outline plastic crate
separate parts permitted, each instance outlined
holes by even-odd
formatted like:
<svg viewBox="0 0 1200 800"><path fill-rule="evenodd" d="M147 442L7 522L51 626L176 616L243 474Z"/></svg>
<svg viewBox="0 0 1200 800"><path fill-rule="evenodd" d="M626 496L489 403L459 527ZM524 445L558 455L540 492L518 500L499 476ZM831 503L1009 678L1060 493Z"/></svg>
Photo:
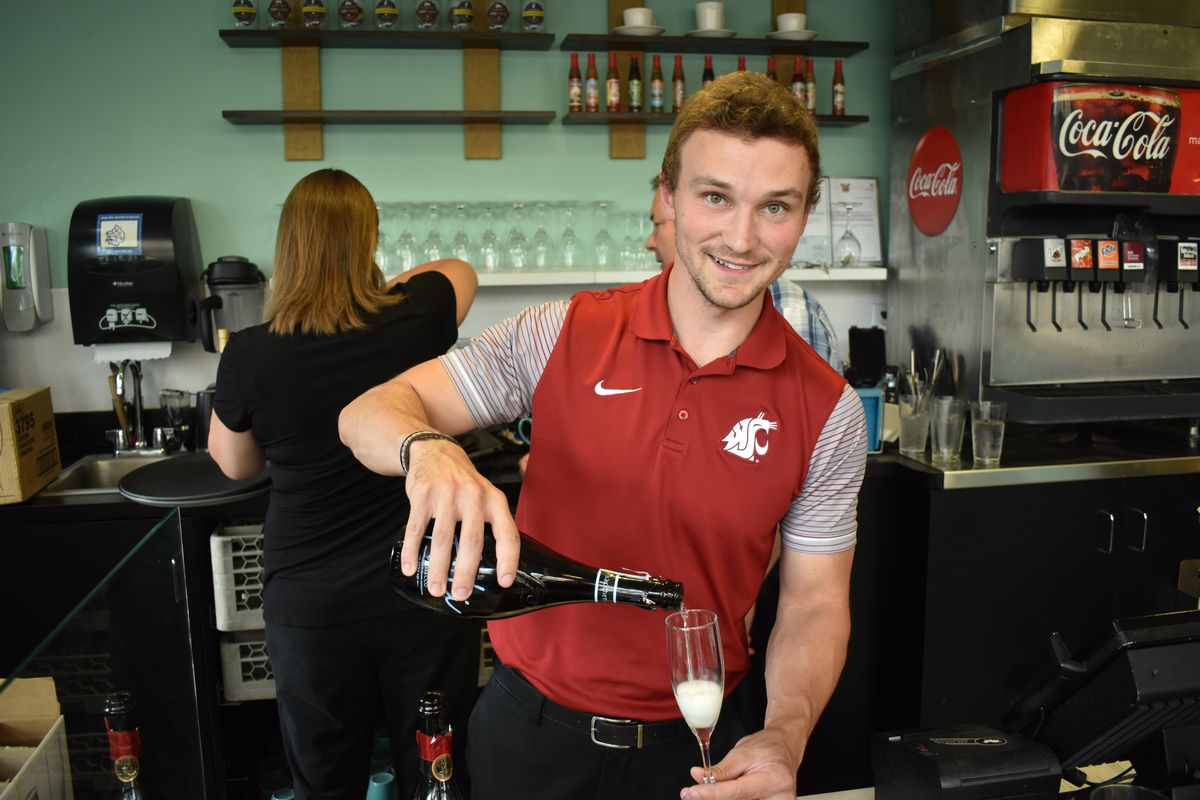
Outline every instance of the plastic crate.
<svg viewBox="0 0 1200 800"><path fill-rule="evenodd" d="M225 634L220 643L220 650L225 700L232 702L266 699L273 699L275 695L275 684L266 648L265 631L242 631Z"/></svg>
<svg viewBox="0 0 1200 800"><path fill-rule="evenodd" d="M251 525L223 526L210 536L210 545L214 590L216 626L221 631L259 630L263 628L263 539L262 524Z"/></svg>

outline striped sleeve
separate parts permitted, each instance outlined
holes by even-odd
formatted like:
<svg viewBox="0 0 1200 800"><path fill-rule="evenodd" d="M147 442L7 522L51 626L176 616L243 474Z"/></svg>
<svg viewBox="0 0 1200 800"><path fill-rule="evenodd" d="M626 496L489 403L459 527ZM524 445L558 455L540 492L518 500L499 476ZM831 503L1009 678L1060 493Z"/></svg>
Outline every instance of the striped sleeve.
<svg viewBox="0 0 1200 800"><path fill-rule="evenodd" d="M453 350L439 358L478 427L512 421L531 411L533 394L562 328L569 303L563 299L531 307L485 330L461 349Z"/></svg>
<svg viewBox="0 0 1200 800"><path fill-rule="evenodd" d="M793 500L781 526L783 544L790 549L809 553L832 553L850 549L856 542L858 497L866 466L867 438L865 414L861 401L853 389L847 385L830 415L813 449L806 478L800 495Z"/></svg>

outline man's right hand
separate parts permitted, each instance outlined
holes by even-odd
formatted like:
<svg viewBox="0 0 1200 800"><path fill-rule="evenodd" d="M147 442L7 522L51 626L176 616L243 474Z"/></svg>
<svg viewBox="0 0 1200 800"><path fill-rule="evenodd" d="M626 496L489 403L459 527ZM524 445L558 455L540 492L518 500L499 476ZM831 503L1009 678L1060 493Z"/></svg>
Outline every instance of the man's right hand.
<svg viewBox="0 0 1200 800"><path fill-rule="evenodd" d="M497 576L500 586L509 587L514 579L519 556L519 535L505 495L478 472L464 450L455 444L444 440L428 439L411 444L406 489L411 506L401 553L401 569L405 575L415 574L419 549L430 520L434 519L427 588L432 596L442 596L448 579L451 557L454 556L454 576L451 593L456 600L465 600L471 593L482 552L484 523L490 524L495 543ZM453 548L455 524L461 522L457 552Z"/></svg>

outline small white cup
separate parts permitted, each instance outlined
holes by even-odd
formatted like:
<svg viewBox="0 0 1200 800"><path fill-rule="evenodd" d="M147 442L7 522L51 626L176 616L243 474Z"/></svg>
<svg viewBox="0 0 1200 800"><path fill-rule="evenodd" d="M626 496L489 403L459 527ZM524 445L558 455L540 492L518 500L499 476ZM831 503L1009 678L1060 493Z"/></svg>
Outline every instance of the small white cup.
<svg viewBox="0 0 1200 800"><path fill-rule="evenodd" d="M698 30L724 30L724 4L720 2L698 2L695 8L696 12L697 26Z"/></svg>
<svg viewBox="0 0 1200 800"><path fill-rule="evenodd" d="M777 30L781 32L792 32L805 30L807 13L785 13L777 15L776 19L777 25Z"/></svg>
<svg viewBox="0 0 1200 800"><path fill-rule="evenodd" d="M636 7L623 10L623 18L625 26L630 27L646 27L653 26L654 22L652 9L645 7Z"/></svg>

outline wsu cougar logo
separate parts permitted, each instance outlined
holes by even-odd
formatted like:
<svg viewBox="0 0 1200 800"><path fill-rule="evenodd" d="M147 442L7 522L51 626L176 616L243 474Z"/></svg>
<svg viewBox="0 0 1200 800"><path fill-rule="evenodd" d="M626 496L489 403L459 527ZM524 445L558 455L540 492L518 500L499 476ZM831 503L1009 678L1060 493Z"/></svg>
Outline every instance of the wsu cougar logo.
<svg viewBox="0 0 1200 800"><path fill-rule="evenodd" d="M764 416L765 412L760 412L757 417L744 419L736 423L726 435L723 440L725 451L751 462L758 462L760 456L765 455L768 449L766 434L771 431L778 429L778 422L765 420Z"/></svg>

